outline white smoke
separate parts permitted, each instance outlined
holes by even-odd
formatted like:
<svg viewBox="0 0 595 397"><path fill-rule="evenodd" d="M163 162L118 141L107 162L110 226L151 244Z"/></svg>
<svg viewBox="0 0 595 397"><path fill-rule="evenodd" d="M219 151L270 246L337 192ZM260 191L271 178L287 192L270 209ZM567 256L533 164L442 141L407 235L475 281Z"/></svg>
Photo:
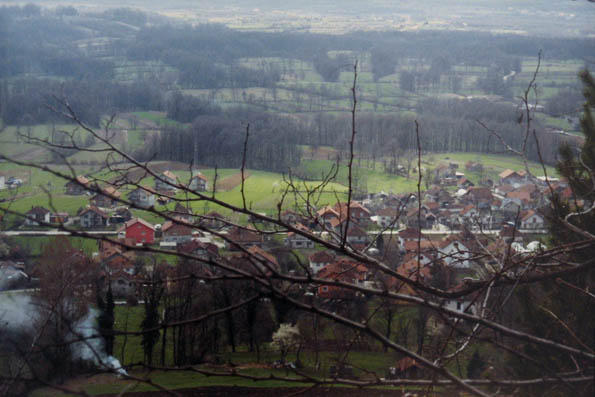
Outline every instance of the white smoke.
<svg viewBox="0 0 595 397"><path fill-rule="evenodd" d="M88 313L72 327L72 332L66 339L73 341L71 348L72 358L92 363L102 370L106 370L123 375L128 375L117 358L106 354L103 338L99 334L97 326L98 311L90 307ZM27 332L34 331L36 325L39 321L40 316L39 307L35 305L30 295L18 293L0 293L0 335L5 331L20 331Z"/></svg>
<svg viewBox="0 0 595 397"><path fill-rule="evenodd" d="M119 360L112 356L108 355L105 351L104 340L100 337L94 337L99 335L97 324L98 311L92 308L90 308L88 313L74 326L72 338L80 341L71 344L71 351L74 358L95 364L98 368L110 371L114 371L121 375L127 375Z"/></svg>
<svg viewBox="0 0 595 397"><path fill-rule="evenodd" d="M28 330L32 329L38 317L38 312L37 307L33 304L30 296L26 294L14 293L2 293L0 296L0 329L15 331L18 330Z"/></svg>

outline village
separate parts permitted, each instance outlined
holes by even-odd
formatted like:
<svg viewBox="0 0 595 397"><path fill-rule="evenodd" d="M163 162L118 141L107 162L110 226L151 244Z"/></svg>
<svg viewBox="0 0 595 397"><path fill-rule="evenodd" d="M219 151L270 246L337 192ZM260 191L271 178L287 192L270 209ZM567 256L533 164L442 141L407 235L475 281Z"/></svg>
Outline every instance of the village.
<svg viewBox="0 0 595 397"><path fill-rule="evenodd" d="M133 208L153 209L175 200L175 208L164 212L163 224L154 224L133 215L119 190L110 185L97 186L82 174L64 185L67 195L88 195L88 205L77 214L54 212L40 206L31 207L17 232L72 229L82 233L96 233L97 250L91 259L99 264L118 299L138 298L138 287L157 262L146 248L194 256L207 262L219 258L241 267L253 254L280 270L359 285L415 293L410 287L395 279L377 280L374 272L365 265L326 249L312 237L339 244L344 238L349 248L378 259L402 276L430 285L439 284L447 289L458 289L466 279L476 278L485 273L500 271L495 259L498 253L509 252L513 255L523 255L545 247L540 240L547 232L546 210L552 191L567 200L572 196L567 184L555 178L535 178L522 171L504 170L497 181L488 180L481 186L475 186L455 164L442 164L433 171L434 183L417 198L418 192L401 194L375 193L349 203L341 202L308 211L286 210L272 216L295 230L290 232L251 218L244 224L236 224L215 211L202 215L196 214L175 196L178 188L199 192L208 191L209 180L199 171L183 186L173 171L164 171L156 178L153 186L139 185L130 190L126 198ZM7 261L2 264L2 278L12 281L4 286L27 287L35 275L35 268ZM318 286L311 292L322 299L348 299L356 297L357 291L331 286ZM283 263L291 252L297 253L305 263ZM465 164L465 171L477 171L481 164L470 161ZM456 309L471 310L468 302L450 302ZM175 258L171 264L160 256L162 268L175 268ZM216 272L212 267L205 265L205 271Z"/></svg>

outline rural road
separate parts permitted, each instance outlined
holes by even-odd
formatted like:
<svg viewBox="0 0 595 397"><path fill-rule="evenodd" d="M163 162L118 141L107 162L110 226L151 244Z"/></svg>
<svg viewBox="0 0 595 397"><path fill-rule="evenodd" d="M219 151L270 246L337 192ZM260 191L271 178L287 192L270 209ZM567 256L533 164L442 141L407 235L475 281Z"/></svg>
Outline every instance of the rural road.
<svg viewBox="0 0 595 397"><path fill-rule="evenodd" d="M4 231L0 232L0 236L4 236L8 237L15 236L52 236L67 235L71 235L71 233L66 231L62 231L57 229L51 230L16 230ZM90 235L116 235L119 233L116 231L83 231Z"/></svg>

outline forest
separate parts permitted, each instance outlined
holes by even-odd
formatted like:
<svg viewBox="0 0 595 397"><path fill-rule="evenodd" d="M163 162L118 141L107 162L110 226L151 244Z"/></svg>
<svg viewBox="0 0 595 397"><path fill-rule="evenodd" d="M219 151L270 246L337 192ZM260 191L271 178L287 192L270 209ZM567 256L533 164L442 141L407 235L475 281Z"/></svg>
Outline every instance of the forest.
<svg viewBox="0 0 595 397"><path fill-rule="evenodd" d="M207 165L238 165L236 160L224 158L227 149L241 145L246 123L252 122L253 145L262 149L251 161L254 168L279 171L299 164L299 145L329 145L343 151L347 143L345 124L350 104L349 80L355 61L359 61L360 139L356 147L363 157L374 159L395 155L397 141L400 152L415 148L409 138L415 118L422 123L422 146L426 151L504 152L504 148L481 124L489 126L516 147L520 144L518 97L523 81L514 76L533 72L522 64L543 54L544 59L567 63L586 58L595 51L594 40L577 38L552 38L449 31L395 32L363 32L336 34L244 32L213 24L189 25L152 14L124 8L85 14L70 6L47 9L31 5L0 7L0 118L4 125L35 125L59 122L60 116L51 108L56 97L66 98L82 120L97 128L106 115L143 111L164 111L169 119L181 123L145 140L150 143L137 152L144 158L201 158ZM565 138L546 133L544 121L558 120L554 124L566 123L574 117L582 98L576 80L551 78L543 83L546 116L532 120L549 149ZM555 162L555 151L545 151L544 158L549 164ZM529 142L531 160L538 160L534 143ZM272 153L282 153L278 161L269 161Z"/></svg>

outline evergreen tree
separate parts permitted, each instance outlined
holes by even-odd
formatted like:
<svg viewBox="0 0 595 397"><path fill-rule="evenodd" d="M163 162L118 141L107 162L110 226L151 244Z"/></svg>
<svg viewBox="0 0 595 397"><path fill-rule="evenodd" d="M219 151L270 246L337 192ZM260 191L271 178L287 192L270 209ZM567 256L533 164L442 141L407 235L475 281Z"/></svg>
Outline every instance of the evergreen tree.
<svg viewBox="0 0 595 397"><path fill-rule="evenodd" d="M558 165L558 169L561 175L567 178L574 193L577 198L592 201L595 197L593 181L590 170L595 170L595 124L592 113L592 108L595 108L595 82L592 76L586 69L578 74L584 85L583 94L586 100L583 106L583 115L581 119L581 129L585 139L581 149L580 154L577 155L573 149L567 144L562 146L560 152L561 160Z"/></svg>
<svg viewBox="0 0 595 397"><path fill-rule="evenodd" d="M508 306L511 322L529 332L579 348L595 349L595 319L592 314L592 299L587 295L576 290L590 291L595 285L592 266L581 266L577 268L566 267L572 271L555 278L517 288L515 298ZM574 196L569 201L554 195L551 211L548 217L550 222L551 245L558 246L585 240L585 235L570 230L562 221L570 211L579 214L568 219L570 223L589 233L595 233L595 211L587 211L595 198L593 176L591 170L595 170L595 126L593 122L592 110L595 106L595 85L592 77L588 71L581 71L580 77L584 85L584 94L586 101L581 122L582 131L585 137L584 143L578 151L567 144L560 148L560 161L557 166L560 175L567 179ZM511 358L508 365L517 375L528 378L575 370L577 364L584 369L593 364L561 355L548 348L531 344L522 344L517 346L517 350L534 359L533 365L518 357ZM570 263L588 263L595 255L595 245L589 243L581 248L572 248L567 251L564 260ZM576 391L570 387L565 390L552 390L539 385L526 390L527 395L559 395ZM591 384L585 395L590 395L593 391ZM562 267L556 270L566 269Z"/></svg>
<svg viewBox="0 0 595 397"><path fill-rule="evenodd" d="M99 291L97 294L97 306L100 312L97 320L98 324L99 332L102 336L105 344L105 350L108 355L113 355L113 350L114 340L113 329L115 321L114 312L115 305L110 282L108 280L108 289L106 293L105 300Z"/></svg>
<svg viewBox="0 0 595 397"><path fill-rule="evenodd" d="M473 354L467 365L467 378L472 379L476 379L480 378L482 373L485 369L486 365L484 361L480 356L477 349Z"/></svg>
<svg viewBox="0 0 595 397"><path fill-rule="evenodd" d="M152 365L153 359L153 351L160 335L159 329L155 329L159 326L160 318L158 311L160 302L164 292L160 282L162 280L158 280L156 272L154 272L151 285L144 291L144 302L145 316L141 323L141 328L143 332L141 343L143 348L145 363L148 365Z"/></svg>

